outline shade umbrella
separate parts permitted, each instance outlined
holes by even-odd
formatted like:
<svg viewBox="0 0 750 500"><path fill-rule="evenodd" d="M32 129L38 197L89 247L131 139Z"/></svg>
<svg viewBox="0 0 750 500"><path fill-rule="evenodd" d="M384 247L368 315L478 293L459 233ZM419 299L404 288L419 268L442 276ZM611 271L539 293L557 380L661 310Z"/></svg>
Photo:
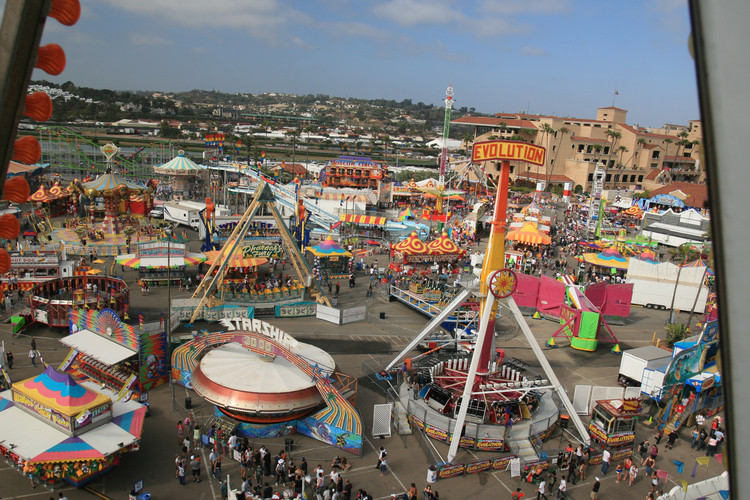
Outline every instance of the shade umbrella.
<svg viewBox="0 0 750 500"><path fill-rule="evenodd" d="M333 257L342 256L351 257L352 254L338 245L336 243L330 235L321 243L314 247L308 247L307 250L319 257Z"/></svg>
<svg viewBox="0 0 750 500"><path fill-rule="evenodd" d="M233 256L229 262L228 266L233 268L254 267L259 266L268 262L268 259L259 257L244 257L242 254ZM220 250L213 250L205 253L207 264L212 264L219 259ZM223 255L220 262L226 261L227 254Z"/></svg>
<svg viewBox="0 0 750 500"><path fill-rule="evenodd" d="M590 253L584 254L584 261L592 265L617 269L624 270L628 269L628 260L614 248L610 247L599 253Z"/></svg>
<svg viewBox="0 0 750 500"><path fill-rule="evenodd" d="M547 235L539 231L537 225L533 222L525 222L521 228L510 232L507 234L506 239L510 241L514 241L525 244L536 245L547 245L551 244L551 238Z"/></svg>

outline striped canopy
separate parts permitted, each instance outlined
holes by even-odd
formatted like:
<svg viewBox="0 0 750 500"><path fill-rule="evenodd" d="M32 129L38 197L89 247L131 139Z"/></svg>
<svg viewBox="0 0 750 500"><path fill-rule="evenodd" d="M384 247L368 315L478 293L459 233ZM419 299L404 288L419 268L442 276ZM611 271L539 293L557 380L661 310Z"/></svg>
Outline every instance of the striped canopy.
<svg viewBox="0 0 750 500"><path fill-rule="evenodd" d="M255 267L267 263L269 259L257 257L244 257L239 251L232 259L229 264L229 267L236 268ZM205 253L207 264L213 264L219 256L220 250L210 251ZM227 252L222 260L226 260Z"/></svg>
<svg viewBox="0 0 750 500"><path fill-rule="evenodd" d="M106 456L79 437L70 437L56 444L42 453L30 459L31 463L58 462L76 461L85 460L100 459Z"/></svg>
<svg viewBox="0 0 750 500"><path fill-rule="evenodd" d="M101 175L91 181L82 184L85 191L92 190L98 195L111 192L123 186L132 191L139 193L145 192L147 188L129 180L116 173L109 172Z"/></svg>
<svg viewBox="0 0 750 500"><path fill-rule="evenodd" d="M407 208L399 214L398 218L403 221L409 219L409 218L414 219L416 219L416 214L412 211L410 207L408 208Z"/></svg>
<svg viewBox="0 0 750 500"><path fill-rule="evenodd" d="M152 257L140 257L136 254L125 254L116 257L115 262L118 264L136 269L140 268L147 269L165 268L167 267L167 257L160 257L156 258ZM187 252L184 256L169 258L169 267L176 268L196 265L206 260L206 255L199 253L191 253Z"/></svg>
<svg viewBox="0 0 750 500"><path fill-rule="evenodd" d="M330 235L323 241L323 242L316 246L307 248L308 251L319 257L334 257L341 256L352 257L351 253L337 245Z"/></svg>
<svg viewBox="0 0 750 500"><path fill-rule="evenodd" d="M405 256L426 254L428 251L427 247L417 236L416 232L412 232L409 237L394 246L394 251L402 254Z"/></svg>
<svg viewBox="0 0 750 500"><path fill-rule="evenodd" d="M340 220L343 222L348 222L357 224L368 225L383 225L387 222L385 217L350 214L342 214Z"/></svg>
<svg viewBox="0 0 750 500"><path fill-rule="evenodd" d="M681 266L679 267L697 267L701 268L703 267L707 267L707 262L703 259L698 259L696 260L688 263ZM714 275L713 270L709 268L707 271L708 275L712 276Z"/></svg>
<svg viewBox="0 0 750 500"><path fill-rule="evenodd" d="M56 181L49 191L49 195L55 198L62 198L70 195L71 191L67 188L60 185L59 181Z"/></svg>
<svg viewBox="0 0 750 500"><path fill-rule="evenodd" d="M180 150L177 156L168 162L159 166L155 166L154 170L156 173L169 175L180 175L187 176L196 175L205 169L205 167L197 164L185 155L184 151Z"/></svg>
<svg viewBox="0 0 750 500"><path fill-rule="evenodd" d="M532 201L532 203L522 208L521 211L523 213L537 213L541 212L541 210L539 206L536 202L537 201Z"/></svg>
<svg viewBox="0 0 750 500"><path fill-rule="evenodd" d="M660 263L653 251L649 249L646 249L639 254L636 258L639 260L654 264Z"/></svg>
<svg viewBox="0 0 750 500"><path fill-rule="evenodd" d="M514 241L525 244L534 245L547 245L551 244L551 238L547 235L539 231L536 223L532 222L524 222L523 226L519 229L512 231L507 234L506 239L510 241Z"/></svg>
<svg viewBox="0 0 750 500"><path fill-rule="evenodd" d="M459 254L464 253L464 250L460 249L455 243L451 241L446 232L443 232L439 238L427 244L428 253L436 255Z"/></svg>

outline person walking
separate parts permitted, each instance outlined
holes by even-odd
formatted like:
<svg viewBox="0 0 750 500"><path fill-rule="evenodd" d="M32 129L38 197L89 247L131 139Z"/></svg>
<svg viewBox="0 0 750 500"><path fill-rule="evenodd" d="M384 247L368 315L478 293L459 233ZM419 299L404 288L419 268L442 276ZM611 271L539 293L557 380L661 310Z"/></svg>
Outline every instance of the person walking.
<svg viewBox="0 0 750 500"><path fill-rule="evenodd" d="M556 498L559 499L566 500L567 498L567 483L565 477L562 477L560 481L556 495Z"/></svg>
<svg viewBox="0 0 750 500"><path fill-rule="evenodd" d="M13 354L9 349L6 353L6 362L9 369L12 369L13 367L13 362L14 358Z"/></svg>
<svg viewBox="0 0 750 500"><path fill-rule="evenodd" d="M598 498L598 494L600 487L600 479L597 477L595 477L595 482L592 487L591 494L590 496L591 500L597 500Z"/></svg>
<svg viewBox="0 0 750 500"><path fill-rule="evenodd" d="M511 500L520 500L526 495L522 492L521 488L517 488L515 492L513 492L511 496Z"/></svg>
<svg viewBox="0 0 750 500"><path fill-rule="evenodd" d="M37 353L36 349L32 348L33 349L30 349L28 356L30 358L32 366L36 366L36 361Z"/></svg>
<svg viewBox="0 0 750 500"><path fill-rule="evenodd" d="M697 426L692 430L691 437L691 442L690 449L693 450L696 446L698 444L698 440L700 436L700 430L698 426Z"/></svg>
<svg viewBox="0 0 750 500"><path fill-rule="evenodd" d="M539 484L537 491L537 500L544 498L544 500L548 500L546 494L547 484L545 479L542 479Z"/></svg>
<svg viewBox="0 0 750 500"><path fill-rule="evenodd" d="M192 455L190 465L192 473L193 482L199 483L201 482L200 475L201 464L199 459L196 455Z"/></svg>
<svg viewBox="0 0 750 500"><path fill-rule="evenodd" d="M610 465L611 454L607 448L605 448L603 452L602 458L601 473L602 475L606 475L607 472Z"/></svg>
<svg viewBox="0 0 750 500"><path fill-rule="evenodd" d="M638 469L634 462L632 463L630 468L628 472L629 482L628 480L628 485L630 488L638 475Z"/></svg>
<svg viewBox="0 0 750 500"><path fill-rule="evenodd" d="M185 463L184 459L179 459L177 465L177 471L176 473L180 484L184 486L186 484L185 481Z"/></svg>
<svg viewBox="0 0 750 500"><path fill-rule="evenodd" d="M381 463L381 461L386 459L387 457L387 452L384 447L381 446L378 451L378 461L376 466L375 469L380 469Z"/></svg>

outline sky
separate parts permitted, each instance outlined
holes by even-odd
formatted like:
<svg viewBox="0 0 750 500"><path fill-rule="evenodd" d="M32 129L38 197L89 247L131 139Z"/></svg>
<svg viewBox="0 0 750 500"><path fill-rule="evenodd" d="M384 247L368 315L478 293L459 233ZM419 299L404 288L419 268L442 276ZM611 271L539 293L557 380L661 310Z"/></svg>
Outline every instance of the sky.
<svg viewBox="0 0 750 500"><path fill-rule="evenodd" d="M580 118L595 118L597 108L613 105L628 110L627 123L656 127L666 123L687 124L688 120L700 118L694 64L688 50L690 23L686 0L634 0L627 2L585 0L98 0L82 0L81 20L70 28L49 19L41 43L59 43L67 54L67 67L59 77L51 77L36 69L32 78L96 88L174 92L195 89L250 93L274 92L401 100L441 105L448 85L453 84L456 107L475 108L478 113L522 112Z"/></svg>

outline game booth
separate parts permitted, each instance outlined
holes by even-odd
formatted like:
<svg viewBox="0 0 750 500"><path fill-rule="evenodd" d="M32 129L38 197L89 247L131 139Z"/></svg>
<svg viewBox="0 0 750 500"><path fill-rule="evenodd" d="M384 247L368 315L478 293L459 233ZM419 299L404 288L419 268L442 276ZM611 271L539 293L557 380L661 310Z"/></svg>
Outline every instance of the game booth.
<svg viewBox="0 0 750 500"><path fill-rule="evenodd" d="M69 320L70 335L61 339L62 343L71 348L60 368L78 378L89 378L101 386L105 386L124 399L141 394L167 381L168 377L167 343L163 328L137 328L123 323L114 311L106 309L100 311L76 309L70 311Z"/></svg>
<svg viewBox="0 0 750 500"><path fill-rule="evenodd" d="M69 311L78 308L93 310L111 309L120 317L124 317L129 307L129 289L126 283L121 279L114 277L92 276L84 275L55 279L40 283L31 288L30 297L31 315L34 321L54 327L67 327L69 323Z"/></svg>
<svg viewBox="0 0 750 500"><path fill-rule="evenodd" d="M168 280L173 285L178 285L185 277L184 270L186 266L194 266L206 260L205 254L187 252L187 246L181 243L163 240L139 244L135 253L116 256L115 263L138 270L139 283L148 288L152 286L166 286Z"/></svg>
<svg viewBox="0 0 750 500"><path fill-rule="evenodd" d="M335 281L340 280L347 280L351 271L351 262L352 254L337 244L330 235L322 242L316 246L306 248L307 252L315 256L313 261L313 265L318 268L318 273L321 278L326 277L331 280Z"/></svg>
<svg viewBox="0 0 750 500"><path fill-rule="evenodd" d="M80 488L117 465L122 454L139 450L144 419L147 408L139 402L122 398L116 393L88 380L80 381L48 365L41 374L12 384L12 388L0 393L0 453L33 481L53 487L56 483L63 481Z"/></svg>

